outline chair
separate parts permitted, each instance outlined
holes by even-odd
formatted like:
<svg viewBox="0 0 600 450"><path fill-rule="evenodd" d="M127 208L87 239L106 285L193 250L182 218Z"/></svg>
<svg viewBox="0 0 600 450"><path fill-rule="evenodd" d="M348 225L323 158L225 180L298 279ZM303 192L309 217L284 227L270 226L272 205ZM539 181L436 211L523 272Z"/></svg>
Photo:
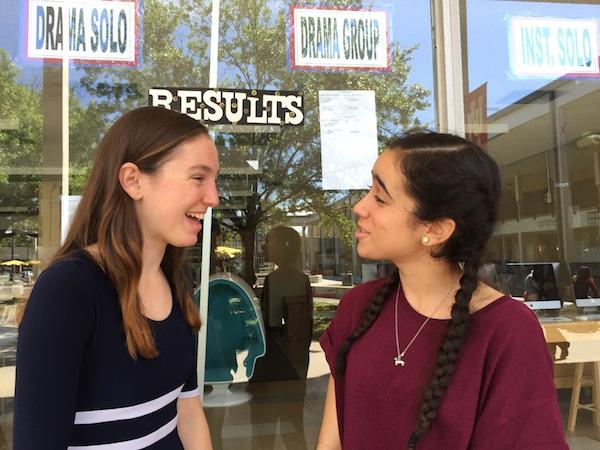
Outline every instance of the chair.
<svg viewBox="0 0 600 450"><path fill-rule="evenodd" d="M249 379L253 376L256 359L265 354L265 333L261 315L252 288L241 278L231 274L223 273L211 275L209 282L208 316L206 321L207 335L205 373L205 384L211 385L213 390L204 397L204 406L208 407L229 406L249 401L251 395L245 392L229 391L234 375L238 368L237 355L244 351L248 352L244 362L246 370L246 375ZM194 295L199 302L199 289Z"/></svg>
<svg viewBox="0 0 600 450"><path fill-rule="evenodd" d="M567 427L568 431L573 432L576 426L577 414L580 409L588 410L593 412L593 422L596 427L600 422L600 393L598 392L600 388L600 361L588 363L593 366L592 375L584 375L584 365L587 363L575 363L575 370L573 380L572 394ZM581 387L592 387L593 399L592 403L580 403Z"/></svg>

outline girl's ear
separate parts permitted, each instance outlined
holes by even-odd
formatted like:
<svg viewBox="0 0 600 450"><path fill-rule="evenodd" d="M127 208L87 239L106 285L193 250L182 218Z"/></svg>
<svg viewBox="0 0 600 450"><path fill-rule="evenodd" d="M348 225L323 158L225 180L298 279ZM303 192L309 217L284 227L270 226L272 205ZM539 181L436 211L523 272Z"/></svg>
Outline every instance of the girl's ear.
<svg viewBox="0 0 600 450"><path fill-rule="evenodd" d="M134 200L141 200L143 197L141 186L141 172L135 163L127 162L120 167L118 175L119 182L124 191Z"/></svg>
<svg viewBox="0 0 600 450"><path fill-rule="evenodd" d="M450 218L443 218L430 223L427 226L427 234L426 234L429 238L429 245L434 246L438 245L442 245L451 237L454 232L456 228L456 224L454 220Z"/></svg>

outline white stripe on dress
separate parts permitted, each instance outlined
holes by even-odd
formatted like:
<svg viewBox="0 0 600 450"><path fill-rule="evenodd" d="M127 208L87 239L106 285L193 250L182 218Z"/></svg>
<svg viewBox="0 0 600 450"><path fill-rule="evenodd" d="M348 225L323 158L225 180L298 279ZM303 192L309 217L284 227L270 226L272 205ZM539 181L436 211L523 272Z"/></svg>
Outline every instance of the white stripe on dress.
<svg viewBox="0 0 600 450"><path fill-rule="evenodd" d="M199 396L199 388L194 389L189 391L183 391L179 394L179 398L191 398L197 396Z"/></svg>
<svg viewBox="0 0 600 450"><path fill-rule="evenodd" d="M66 450L136 450L145 448L157 442L168 435L170 433L176 428L178 418L176 415L172 420L155 431L145 436L131 440L116 442L115 443L91 445L79 446L69 446Z"/></svg>
<svg viewBox="0 0 600 450"><path fill-rule="evenodd" d="M94 410L90 411L79 411L75 413L74 425L85 424L93 424L131 419L147 415L159 410L178 398L183 386L183 384L176 389L160 397L146 402L131 406L118 408Z"/></svg>

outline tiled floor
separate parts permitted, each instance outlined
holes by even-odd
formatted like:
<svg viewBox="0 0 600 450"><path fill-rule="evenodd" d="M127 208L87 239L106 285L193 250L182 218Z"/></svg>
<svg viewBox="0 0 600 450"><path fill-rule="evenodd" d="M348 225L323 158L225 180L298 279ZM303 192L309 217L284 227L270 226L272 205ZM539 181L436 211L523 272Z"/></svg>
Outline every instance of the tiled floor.
<svg viewBox="0 0 600 450"><path fill-rule="evenodd" d="M314 449L320 424L323 404L328 375L323 371L324 361L322 354L313 346L311 350L311 365L309 372L310 379L305 382L299 381L285 381L249 384L245 382L236 383L229 388L233 394L238 392L251 393L252 400L235 406L207 408L206 412L210 427L215 450L274 449ZM591 412L580 410L576 431L566 434L571 450L599 450L600 441L595 438ZM12 426L12 399L0 399L0 450L11 450ZM570 399L570 389L559 390L559 401L565 424L567 418Z"/></svg>
<svg viewBox="0 0 600 450"><path fill-rule="evenodd" d="M592 412L583 410L579 410L577 424L574 432L566 432L567 442L572 450L598 450L600 447L600 436L596 435L593 427ZM559 395L559 402L564 425L566 430L566 424L568 415L571 396L571 389L562 389L558 391Z"/></svg>
<svg viewBox="0 0 600 450"><path fill-rule="evenodd" d="M298 421L295 399L298 395L293 382L262 383L259 389L253 390L253 399L248 403L226 408L210 408L206 410L215 449L231 450L256 449L314 449L320 423L324 393L326 388L327 376L308 380L304 406L303 423ZM600 442L594 438L591 412L580 411L575 433L567 433L567 440L572 450L599 450ZM570 390L560 390L559 395L561 410L566 423L570 399ZM232 386L232 390L243 389L247 386L238 385ZM304 426L304 434L298 432L298 426ZM304 443L300 437L303 434Z"/></svg>
<svg viewBox="0 0 600 450"><path fill-rule="evenodd" d="M328 375L308 380L306 383L299 381L284 381L265 383L232 385L231 390L242 389L251 392L253 397L249 403L223 408L206 408L207 415L215 449L274 449L278 448L299 449L314 448L320 424L323 402L327 383Z"/></svg>

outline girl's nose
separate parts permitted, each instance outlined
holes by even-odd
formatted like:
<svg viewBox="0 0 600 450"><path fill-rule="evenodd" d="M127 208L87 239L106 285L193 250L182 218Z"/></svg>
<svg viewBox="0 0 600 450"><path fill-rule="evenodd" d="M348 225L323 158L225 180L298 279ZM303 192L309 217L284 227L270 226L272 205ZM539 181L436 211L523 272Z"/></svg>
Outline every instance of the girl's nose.
<svg viewBox="0 0 600 450"><path fill-rule="evenodd" d="M216 184L217 183L212 183L212 184L205 196L204 202L209 206L214 208L214 207L218 206L219 202L219 198L218 191Z"/></svg>
<svg viewBox="0 0 600 450"><path fill-rule="evenodd" d="M366 216L365 205L365 200L366 196L365 196L354 205L352 211L353 209L354 214L360 217L364 217Z"/></svg>

